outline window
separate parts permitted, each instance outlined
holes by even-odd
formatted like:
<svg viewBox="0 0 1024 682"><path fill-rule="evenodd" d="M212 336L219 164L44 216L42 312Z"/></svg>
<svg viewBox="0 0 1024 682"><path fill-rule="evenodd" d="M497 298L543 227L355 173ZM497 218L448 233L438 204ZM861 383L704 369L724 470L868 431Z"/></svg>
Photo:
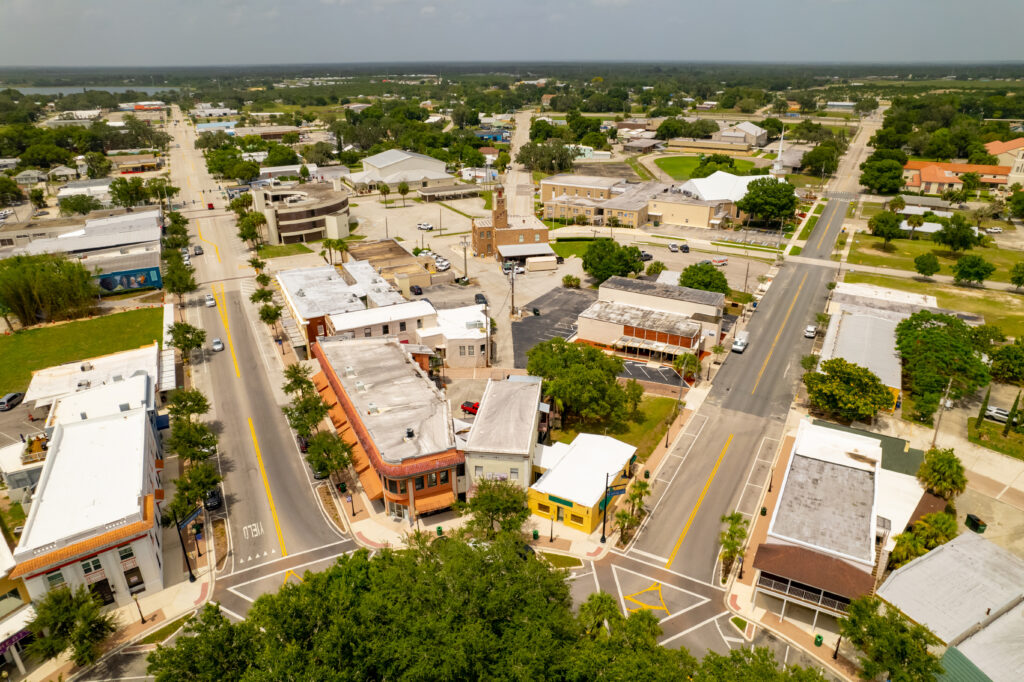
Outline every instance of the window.
<svg viewBox="0 0 1024 682"><path fill-rule="evenodd" d="M428 473L428 487L435 487L438 481L436 472Z"/></svg>
<svg viewBox="0 0 1024 682"><path fill-rule="evenodd" d="M570 522L581 525L583 524L583 516L575 514L570 514Z"/></svg>
<svg viewBox="0 0 1024 682"><path fill-rule="evenodd" d="M397 494L398 486L396 480L388 479L388 490L393 493Z"/></svg>
<svg viewBox="0 0 1024 682"><path fill-rule="evenodd" d="M539 242L540 240L540 235L539 233L535 233L535 242ZM589 212L588 213L589 215Z"/></svg>
<svg viewBox="0 0 1024 682"><path fill-rule="evenodd" d="M0 597L0 617L5 616L10 613L21 607L24 603L21 598L17 588L15 588Z"/></svg>
<svg viewBox="0 0 1024 682"><path fill-rule="evenodd" d="M550 506L546 504L542 504L538 503L537 506L537 510L541 513L546 514L550 513Z"/></svg>
<svg viewBox="0 0 1024 682"><path fill-rule="evenodd" d="M317 335L319 336L323 336L325 331L324 325L321 324L317 326Z"/></svg>
<svg viewBox="0 0 1024 682"><path fill-rule="evenodd" d="M449 483L449 470L445 470L441 472L440 471L439 480L442 485Z"/></svg>
<svg viewBox="0 0 1024 682"><path fill-rule="evenodd" d="M388 335L389 333L389 326L388 324L384 324L383 326L382 324L382 331L383 335Z"/></svg>
<svg viewBox="0 0 1024 682"><path fill-rule="evenodd" d="M85 575L88 575L94 572L102 570L102 566L98 557L92 557L94 558L87 559L81 562L82 569Z"/></svg>
<svg viewBox="0 0 1024 682"><path fill-rule="evenodd" d="M371 336L371 328L367 327L368 328L364 328L364 337L368 337L367 338Z"/></svg>
<svg viewBox="0 0 1024 682"><path fill-rule="evenodd" d="M419 476L414 479L415 486L415 490L419 491L424 488L424 477Z"/></svg>
<svg viewBox="0 0 1024 682"><path fill-rule="evenodd" d="M459 348L459 352L460 356L465 356L466 354L466 347L460 345Z"/></svg>
<svg viewBox="0 0 1024 682"><path fill-rule="evenodd" d="M483 477L483 467L481 466L475 466L474 469L474 478L478 479L482 479Z"/></svg>
<svg viewBox="0 0 1024 682"><path fill-rule="evenodd" d="M510 480L517 481L519 480L519 472L518 468L511 468L510 470L510 474L509 476Z"/></svg>
<svg viewBox="0 0 1024 682"><path fill-rule="evenodd" d="M407 494L408 490L407 489L407 481L403 480L399 482L399 494L403 495Z"/></svg>
<svg viewBox="0 0 1024 682"><path fill-rule="evenodd" d="M135 555L131 546L120 547L118 551L120 561L125 561L129 559L134 558Z"/></svg>
<svg viewBox="0 0 1024 682"><path fill-rule="evenodd" d="M46 577L47 583L50 590L61 587L66 583L60 569L47 574Z"/></svg>
<svg viewBox="0 0 1024 682"><path fill-rule="evenodd" d="M422 321L421 319L417 319L416 321L417 325L417 329L421 329L422 327Z"/></svg>
<svg viewBox="0 0 1024 682"><path fill-rule="evenodd" d="M468 355L470 356L474 356L475 351L475 347L471 345L465 348L469 349L468 350Z"/></svg>
<svg viewBox="0 0 1024 682"><path fill-rule="evenodd" d="M407 324L404 320L399 323L399 331L401 332L405 332L407 328Z"/></svg>
<svg viewBox="0 0 1024 682"><path fill-rule="evenodd" d="M518 234L518 239L519 243L523 243L525 240L524 235L520 234L519 236Z"/></svg>
<svg viewBox="0 0 1024 682"><path fill-rule="evenodd" d="M486 346L485 344L481 344L480 347L480 354L482 355L484 354L486 350Z"/></svg>

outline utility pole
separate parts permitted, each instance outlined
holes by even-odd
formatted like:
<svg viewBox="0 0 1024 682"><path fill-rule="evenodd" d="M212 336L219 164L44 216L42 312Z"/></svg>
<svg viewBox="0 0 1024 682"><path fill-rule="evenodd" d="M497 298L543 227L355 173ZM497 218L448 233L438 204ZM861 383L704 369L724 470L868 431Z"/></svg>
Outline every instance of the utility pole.
<svg viewBox="0 0 1024 682"><path fill-rule="evenodd" d="M746 294L747 290L747 285L749 273L749 259L746 264L746 269L745 273L743 290Z"/></svg>
<svg viewBox="0 0 1024 682"><path fill-rule="evenodd" d="M387 216L385 216L385 233L386 239L389 239L389 235L388 224Z"/></svg>
<svg viewBox="0 0 1024 682"><path fill-rule="evenodd" d="M190 582L195 583L196 578L192 571L191 564L188 553L185 546L184 541L181 535L181 529L178 523L176 514L172 509L172 515L174 520L177 533L186 562Z"/></svg>
<svg viewBox="0 0 1024 682"><path fill-rule="evenodd" d="M515 265L513 265L510 271L511 281L511 304L510 317L514 316L515 312Z"/></svg>
<svg viewBox="0 0 1024 682"><path fill-rule="evenodd" d="M603 504L602 532L601 543L606 543L606 525L608 505L608 480L609 476L606 471L606 483L604 491Z"/></svg>
<svg viewBox="0 0 1024 682"><path fill-rule="evenodd" d="M460 240L460 244L463 248L464 254L464 277L468 283L469 276L468 275L468 257L467 252L469 241L465 236Z"/></svg>
<svg viewBox="0 0 1024 682"><path fill-rule="evenodd" d="M935 448L943 414L946 407L945 407L951 387L953 377L951 376L949 380L939 407L939 412L932 440L931 447Z"/></svg>

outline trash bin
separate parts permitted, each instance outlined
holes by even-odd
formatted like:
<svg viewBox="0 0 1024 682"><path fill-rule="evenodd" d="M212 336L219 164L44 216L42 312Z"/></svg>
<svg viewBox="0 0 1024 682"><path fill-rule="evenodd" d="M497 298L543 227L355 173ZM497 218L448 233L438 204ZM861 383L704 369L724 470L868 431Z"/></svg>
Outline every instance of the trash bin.
<svg viewBox="0 0 1024 682"><path fill-rule="evenodd" d="M819 634L815 636L814 643L816 647L820 647L823 643L823 636Z"/></svg>
<svg viewBox="0 0 1024 682"><path fill-rule="evenodd" d="M443 530L441 526L437 526L436 529L436 533L438 537L442 536L443 534Z"/></svg>
<svg viewBox="0 0 1024 682"><path fill-rule="evenodd" d="M966 518L965 524L967 528L979 534L983 533L987 529L987 524L974 514L968 514Z"/></svg>
<svg viewBox="0 0 1024 682"><path fill-rule="evenodd" d="M347 486L346 482L342 481L337 484L337 488L339 493L345 493L347 490Z"/></svg>
<svg viewBox="0 0 1024 682"><path fill-rule="evenodd" d="M533 529L532 532L532 537L535 541L539 539L539 532L537 529Z"/></svg>
<svg viewBox="0 0 1024 682"><path fill-rule="evenodd" d="M762 516L766 516L767 510L765 506L762 506L760 511L760 515Z"/></svg>
<svg viewBox="0 0 1024 682"><path fill-rule="evenodd" d="M535 308L532 309L532 312L534 316L540 316L541 314L540 309L535 307Z"/></svg>

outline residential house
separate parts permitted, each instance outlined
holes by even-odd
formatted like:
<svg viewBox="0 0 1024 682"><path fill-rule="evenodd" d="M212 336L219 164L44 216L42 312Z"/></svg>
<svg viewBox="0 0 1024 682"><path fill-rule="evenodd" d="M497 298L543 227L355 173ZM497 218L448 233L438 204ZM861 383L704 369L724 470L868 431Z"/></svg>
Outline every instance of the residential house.
<svg viewBox="0 0 1024 682"><path fill-rule="evenodd" d="M77 179L78 175L77 171L68 167L63 165L59 165L48 172L47 174L50 180L58 182L62 182Z"/></svg>
<svg viewBox="0 0 1024 682"><path fill-rule="evenodd" d="M967 172L979 175L982 186L1001 186L1007 184L1008 177L1012 169L1010 166L948 163L925 161L909 161L905 164L903 176L906 186L926 194L940 194L950 189L961 189L963 184L959 177Z"/></svg>
<svg viewBox="0 0 1024 682"><path fill-rule="evenodd" d="M493 165L495 164L500 153L498 149L488 146L477 149L484 157L486 165Z"/></svg>
<svg viewBox="0 0 1024 682"><path fill-rule="evenodd" d="M15 175L14 179L17 185L24 187L32 187L39 183L47 181L47 175L45 172L34 169L26 169Z"/></svg>
<svg viewBox="0 0 1024 682"><path fill-rule="evenodd" d="M9 170L16 168L19 162L19 159L15 157L11 158L0 158L0 171L4 171Z"/></svg>

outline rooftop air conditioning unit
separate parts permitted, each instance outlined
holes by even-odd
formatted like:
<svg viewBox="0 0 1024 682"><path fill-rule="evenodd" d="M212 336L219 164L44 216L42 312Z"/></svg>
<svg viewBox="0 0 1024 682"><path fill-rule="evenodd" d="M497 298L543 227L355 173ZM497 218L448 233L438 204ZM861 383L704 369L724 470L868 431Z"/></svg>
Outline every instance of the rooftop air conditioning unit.
<svg viewBox="0 0 1024 682"><path fill-rule="evenodd" d="M90 371L94 368L93 367L92 363L86 362L81 365L81 371L83 372Z"/></svg>
<svg viewBox="0 0 1024 682"><path fill-rule="evenodd" d="M380 413L378 406L372 402L368 404L367 414L371 415L375 415Z"/></svg>
<svg viewBox="0 0 1024 682"><path fill-rule="evenodd" d="M354 383L357 390L357 391L364 392L366 391L366 387L363 381L358 381Z"/></svg>
<svg viewBox="0 0 1024 682"><path fill-rule="evenodd" d="M346 366L344 371L346 376L350 377L354 377L356 374L354 367L350 366Z"/></svg>

